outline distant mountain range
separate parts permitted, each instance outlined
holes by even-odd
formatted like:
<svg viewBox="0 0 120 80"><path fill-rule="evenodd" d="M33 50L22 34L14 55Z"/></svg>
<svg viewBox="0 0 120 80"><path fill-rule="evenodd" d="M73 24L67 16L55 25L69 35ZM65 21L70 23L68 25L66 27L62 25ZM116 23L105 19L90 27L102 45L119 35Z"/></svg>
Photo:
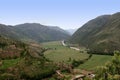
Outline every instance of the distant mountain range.
<svg viewBox="0 0 120 80"><path fill-rule="evenodd" d="M71 35L78 29L67 29L66 31Z"/></svg>
<svg viewBox="0 0 120 80"><path fill-rule="evenodd" d="M36 23L23 23L25 24L21 24L13 26L6 25L0 24L0 35L2 35L6 36L10 38L18 39L24 41L35 41L40 42L49 41L53 41L66 39L71 36L64 30L58 27L54 26L47 26Z"/></svg>
<svg viewBox="0 0 120 80"><path fill-rule="evenodd" d="M89 21L76 31L73 35L70 40L71 43L76 43L80 45L80 46L84 46L88 48L89 48L92 53L113 53L113 51L118 50L120 50L120 12L119 12L117 13L116 13L112 15L103 15L98 17L94 19Z"/></svg>

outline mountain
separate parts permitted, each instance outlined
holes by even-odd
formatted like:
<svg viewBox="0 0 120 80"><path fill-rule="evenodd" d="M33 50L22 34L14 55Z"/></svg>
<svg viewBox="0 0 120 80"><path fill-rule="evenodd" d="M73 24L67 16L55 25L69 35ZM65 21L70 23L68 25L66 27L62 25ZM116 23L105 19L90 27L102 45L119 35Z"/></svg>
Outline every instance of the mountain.
<svg viewBox="0 0 120 80"><path fill-rule="evenodd" d="M78 29L67 29L66 31L71 35Z"/></svg>
<svg viewBox="0 0 120 80"><path fill-rule="evenodd" d="M0 24L0 34L11 38L19 39L23 41L35 41L39 42L50 41L60 40L67 39L69 37L70 37L68 33L64 30L58 27L52 26L47 26L36 23L24 23L26 24L21 24L13 26L11 26Z"/></svg>
<svg viewBox="0 0 120 80"><path fill-rule="evenodd" d="M6 25L0 24L0 35L5 35L3 36L14 38L18 38L19 35L20 37L19 33L16 32L13 26Z"/></svg>
<svg viewBox="0 0 120 80"><path fill-rule="evenodd" d="M47 26L36 23L24 23L26 24L22 24L14 26L14 28L18 31L20 31L20 33L30 39L32 39L39 42L48 41L52 41L66 39L70 36L66 33L67 32L58 27L51 26Z"/></svg>
<svg viewBox="0 0 120 80"><path fill-rule="evenodd" d="M71 38L70 41L72 43L77 43L81 46L84 46L90 49L90 52L95 53L110 53L112 54L114 50L120 50L120 34L119 36L120 32L120 13L116 13L112 15L106 15L100 16L94 19L89 21L75 32Z"/></svg>

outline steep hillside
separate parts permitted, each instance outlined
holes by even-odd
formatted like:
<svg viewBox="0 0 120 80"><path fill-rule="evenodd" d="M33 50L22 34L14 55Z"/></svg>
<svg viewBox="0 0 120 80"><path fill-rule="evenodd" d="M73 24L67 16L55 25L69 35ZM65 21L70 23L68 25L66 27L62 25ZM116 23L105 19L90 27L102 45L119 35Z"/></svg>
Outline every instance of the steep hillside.
<svg viewBox="0 0 120 80"><path fill-rule="evenodd" d="M31 80L35 79L36 80L40 80L44 78L48 77L55 73L55 69L56 69L55 65L50 62L46 59L45 59L43 55L40 55L44 52L44 48L43 50L39 45L40 44L33 44L33 43L29 45L22 43L22 42L7 38L7 37L0 36L0 80Z"/></svg>
<svg viewBox="0 0 120 80"><path fill-rule="evenodd" d="M79 43L79 45L84 46L90 49L91 52L92 50L92 53L110 53L112 54L114 50L120 50L120 34L119 36L120 32L120 13L115 13L117 14L110 15L106 15L98 17L88 22L76 31L74 35L73 33L72 39L71 37L70 42L75 43Z"/></svg>
<svg viewBox="0 0 120 80"><path fill-rule="evenodd" d="M18 38L18 35L20 38L20 34L17 32L15 30L13 26L6 25L0 24L0 35L3 35L10 38Z"/></svg>
<svg viewBox="0 0 120 80"><path fill-rule="evenodd" d="M6 36L10 38L19 39L23 41L35 41L40 42L49 41L53 41L66 39L70 36L69 35L67 32L62 29L58 27L46 26L40 24L34 23L24 23L26 24L22 24L14 26L9 26L0 24L0 34Z"/></svg>
<svg viewBox="0 0 120 80"><path fill-rule="evenodd" d="M6 37L0 36L0 59L4 59L9 58L10 59L11 58L15 58L20 57L21 52L24 50L25 46L25 44L19 41L13 40Z"/></svg>

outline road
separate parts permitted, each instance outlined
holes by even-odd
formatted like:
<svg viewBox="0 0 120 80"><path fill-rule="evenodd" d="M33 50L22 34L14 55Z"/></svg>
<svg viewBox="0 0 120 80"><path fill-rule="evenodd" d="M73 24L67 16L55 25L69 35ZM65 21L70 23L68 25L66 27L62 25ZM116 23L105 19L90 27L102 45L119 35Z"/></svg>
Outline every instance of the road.
<svg viewBox="0 0 120 80"><path fill-rule="evenodd" d="M80 51L80 49L79 48L70 46L70 48L75 50ZM62 45L66 47L68 45L64 43L66 42L64 41L65 40L61 41Z"/></svg>

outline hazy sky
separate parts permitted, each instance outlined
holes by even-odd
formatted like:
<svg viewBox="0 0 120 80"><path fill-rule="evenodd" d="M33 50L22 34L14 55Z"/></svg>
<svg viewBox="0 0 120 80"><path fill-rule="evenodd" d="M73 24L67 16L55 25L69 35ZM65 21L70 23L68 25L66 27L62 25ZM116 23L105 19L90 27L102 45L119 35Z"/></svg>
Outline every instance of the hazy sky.
<svg viewBox="0 0 120 80"><path fill-rule="evenodd" d="M31 23L35 22L36 23L40 23L45 25L58 26L64 29L78 28L82 26L83 24L92 19L100 15L107 14L112 14L118 12L120 12L120 0L0 0L0 23L6 24L8 25L12 25L29 22Z"/></svg>

